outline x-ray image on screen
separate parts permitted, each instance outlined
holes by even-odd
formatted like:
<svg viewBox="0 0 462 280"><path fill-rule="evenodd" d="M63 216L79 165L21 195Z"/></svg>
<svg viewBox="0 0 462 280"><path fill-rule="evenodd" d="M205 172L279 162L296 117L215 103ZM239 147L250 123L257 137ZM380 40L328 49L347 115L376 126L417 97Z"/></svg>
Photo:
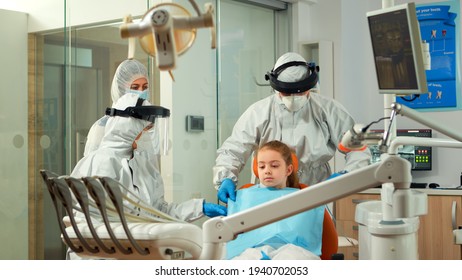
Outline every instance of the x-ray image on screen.
<svg viewBox="0 0 462 280"><path fill-rule="evenodd" d="M408 4L397 6L387 9L380 10L368 13L368 21L379 89L379 93L406 94L427 93L427 86L425 76L425 71L423 64L422 49L418 24L416 17L415 5Z"/></svg>

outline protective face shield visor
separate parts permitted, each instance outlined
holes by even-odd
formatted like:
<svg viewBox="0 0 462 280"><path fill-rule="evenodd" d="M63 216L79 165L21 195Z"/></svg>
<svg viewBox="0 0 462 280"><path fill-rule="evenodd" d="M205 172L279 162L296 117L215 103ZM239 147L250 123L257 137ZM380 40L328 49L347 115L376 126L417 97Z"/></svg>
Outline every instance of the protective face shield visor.
<svg viewBox="0 0 462 280"><path fill-rule="evenodd" d="M265 80L269 81L272 88L277 91L281 93L288 94L296 94L304 92L316 86L318 79L319 66L314 63L306 63L302 61L294 61L283 64L277 68L272 70L265 75ZM279 74L287 68L291 67L294 66L303 66L307 67L308 75L303 80L296 82L283 82L278 80Z"/></svg>
<svg viewBox="0 0 462 280"><path fill-rule="evenodd" d="M127 117L131 117L143 120L150 122L154 124L154 129L151 129L151 131L157 133L161 136L162 142L161 152L163 155L167 155L169 148L169 142L168 138L169 134L169 122L170 110L166 108L159 106L152 105L146 106L141 106L144 100L139 98L136 106L127 107L125 110L120 110L113 108L106 108L106 115L111 116Z"/></svg>

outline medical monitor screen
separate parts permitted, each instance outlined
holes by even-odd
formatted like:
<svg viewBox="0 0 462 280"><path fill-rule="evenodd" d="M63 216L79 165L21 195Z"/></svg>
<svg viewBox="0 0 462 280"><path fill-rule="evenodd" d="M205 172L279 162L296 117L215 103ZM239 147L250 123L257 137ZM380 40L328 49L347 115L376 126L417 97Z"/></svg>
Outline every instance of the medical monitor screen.
<svg viewBox="0 0 462 280"><path fill-rule="evenodd" d="M416 10L414 2L367 13L368 23L371 40L378 85L380 93L386 93L402 95L419 94L428 93L426 80L419 26L416 16Z"/></svg>
<svg viewBox="0 0 462 280"><path fill-rule="evenodd" d="M398 155L403 158L409 161L411 165L413 171L419 171L432 170L432 146L422 146L404 145L398 149ZM397 136L427 137L432 137L432 129L397 129ZM371 152L371 159L370 164L375 163L380 161L381 152L380 154L378 145L368 145ZM372 130L370 132L383 133L383 130Z"/></svg>

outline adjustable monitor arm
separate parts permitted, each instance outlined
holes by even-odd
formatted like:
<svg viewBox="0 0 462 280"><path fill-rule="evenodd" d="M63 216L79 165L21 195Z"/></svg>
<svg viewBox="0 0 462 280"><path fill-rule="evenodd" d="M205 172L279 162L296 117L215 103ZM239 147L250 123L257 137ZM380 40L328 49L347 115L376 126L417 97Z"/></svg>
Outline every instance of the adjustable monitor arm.
<svg viewBox="0 0 462 280"><path fill-rule="evenodd" d="M462 143L462 134L457 132L454 128L446 127L443 123L434 121L421 113L406 106L398 103L392 103L391 107L396 113L409 118L415 121L427 126L444 134Z"/></svg>

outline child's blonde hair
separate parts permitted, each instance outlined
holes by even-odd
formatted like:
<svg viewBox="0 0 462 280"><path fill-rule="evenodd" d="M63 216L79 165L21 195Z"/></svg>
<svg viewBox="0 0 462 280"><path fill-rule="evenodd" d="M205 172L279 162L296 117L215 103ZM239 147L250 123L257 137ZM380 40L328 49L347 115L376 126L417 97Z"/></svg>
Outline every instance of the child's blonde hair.
<svg viewBox="0 0 462 280"><path fill-rule="evenodd" d="M263 150L272 150L277 152L280 153L287 166L292 165L294 168L293 167L293 172L288 176L287 181L287 187L296 188L300 188L299 183L299 179L297 174L297 170L295 170L295 164L294 165L292 154L296 155L295 154L295 152L288 146L284 143L280 141L276 140L275 140L268 142L259 147L258 151L257 151L256 156L258 159L258 153L259 152Z"/></svg>

